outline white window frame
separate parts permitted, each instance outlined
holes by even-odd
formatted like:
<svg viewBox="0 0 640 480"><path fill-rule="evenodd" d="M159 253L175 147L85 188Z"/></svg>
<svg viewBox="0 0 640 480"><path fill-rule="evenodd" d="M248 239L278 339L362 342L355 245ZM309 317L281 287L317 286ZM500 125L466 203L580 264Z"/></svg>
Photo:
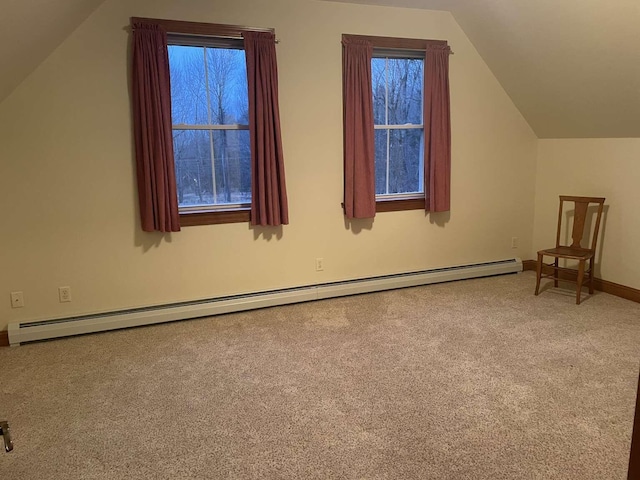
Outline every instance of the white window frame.
<svg viewBox="0 0 640 480"><path fill-rule="evenodd" d="M206 48L215 48L244 50L243 41L240 39L209 36L181 35L182 34L169 34L167 37L167 46L184 46L203 47L206 54ZM241 210L250 208L251 202L185 206L179 206L179 213L183 214L207 212L218 212L234 210ZM249 130L249 124L212 124L209 119L209 124L172 124L172 130L204 130L210 132L224 130ZM209 135L209 139L211 152L213 198L217 196L215 157L213 153L213 135ZM205 81L207 92L207 103L210 108L208 75L207 62L207 57L205 53L204 57L205 67ZM210 119L211 113L209 107L208 114Z"/></svg>
<svg viewBox="0 0 640 480"><path fill-rule="evenodd" d="M390 130L422 129L421 144L423 146L424 138L424 115L423 108L421 108L422 124L389 124L387 103L388 99L388 82L385 80L385 124L374 124L374 130L387 130L386 170L385 189L388 193L389 187L389 169L390 155L389 146ZM414 59L423 61L423 76L424 74L424 54L414 50L392 49L374 48L372 59L378 59L382 58L387 59ZM425 199L424 184L424 168L419 169L419 183L423 190L418 192L376 194L376 201L385 201L402 200L421 199ZM424 149L420 148L420 165L424 166ZM422 106L424 101L424 81L421 89L422 101Z"/></svg>

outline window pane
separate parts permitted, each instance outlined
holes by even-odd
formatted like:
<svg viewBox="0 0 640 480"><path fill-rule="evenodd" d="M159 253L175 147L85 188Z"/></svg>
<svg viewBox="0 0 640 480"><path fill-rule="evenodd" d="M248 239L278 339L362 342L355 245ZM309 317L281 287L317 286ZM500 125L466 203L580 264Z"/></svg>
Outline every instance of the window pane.
<svg viewBox="0 0 640 480"><path fill-rule="evenodd" d="M385 129L377 129L374 131L375 163L375 173L376 195L383 195L387 193L387 138L389 130Z"/></svg>
<svg viewBox="0 0 640 480"><path fill-rule="evenodd" d="M213 135L213 140L215 160L216 186L216 204L226 204L251 203L251 166L250 139L248 130L214 130Z"/></svg>
<svg viewBox="0 0 640 480"><path fill-rule="evenodd" d="M230 204L247 203L251 202L251 163L249 130L174 130L174 153L179 206L208 206Z"/></svg>
<svg viewBox="0 0 640 480"><path fill-rule="evenodd" d="M216 48L207 48L206 50L211 111L211 124L248 124L248 95L245 54L244 50Z"/></svg>
<svg viewBox="0 0 640 480"><path fill-rule="evenodd" d="M248 100L245 55L244 50L224 48L168 45L169 55L172 102L172 123L192 125L220 124L248 124Z"/></svg>
<svg viewBox="0 0 640 480"><path fill-rule="evenodd" d="M422 129L394 129L388 130L375 130L376 185L376 195L407 193L423 193L423 186Z"/></svg>
<svg viewBox="0 0 640 480"><path fill-rule="evenodd" d="M373 99L374 121L374 125L386 125L386 120L385 112L386 106L385 70L386 58L373 58L371 63L372 69L372 81Z"/></svg>
<svg viewBox="0 0 640 480"><path fill-rule="evenodd" d="M372 81L374 112L374 124L379 125L422 124L422 98L424 61L420 59L382 58L372 58Z"/></svg>
<svg viewBox="0 0 640 480"><path fill-rule="evenodd" d="M203 48L199 47L168 45L170 73L172 106L172 124L186 124L191 125L208 123L207 97L205 75Z"/></svg>
<svg viewBox="0 0 640 480"><path fill-rule="evenodd" d="M398 59L390 58L387 63L388 107L388 124L393 124L397 125L409 123L414 124L422 124L422 96L423 60L419 59Z"/></svg>
<svg viewBox="0 0 640 480"><path fill-rule="evenodd" d="M212 172L210 140L210 132L205 130L173 130L174 144L174 155L179 206L209 205L213 204L213 195Z"/></svg>

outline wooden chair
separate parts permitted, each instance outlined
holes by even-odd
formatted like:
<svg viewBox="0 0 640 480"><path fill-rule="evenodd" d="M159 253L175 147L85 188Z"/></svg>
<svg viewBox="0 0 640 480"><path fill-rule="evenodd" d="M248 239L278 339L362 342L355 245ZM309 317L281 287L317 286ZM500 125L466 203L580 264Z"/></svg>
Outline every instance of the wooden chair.
<svg viewBox="0 0 640 480"><path fill-rule="evenodd" d="M605 198L594 197L560 196L560 205L559 210L556 243L556 247L537 251L537 278L535 295L539 295L540 278L554 278L554 287L558 287L559 276L560 272L571 274L562 276L562 281L569 281L577 284L576 304L580 305L581 287L588 284L590 294L594 293L593 280L593 266L598 235ZM575 206L572 233L572 244L564 247L560 242L564 202L574 202ZM585 249L581 244L584 234L589 204L598 204L595 227L590 247ZM559 258L578 261L578 268L558 267ZM543 263L543 256L555 257L552 264ZM548 271L549 268L553 270L552 274L543 273L543 269ZM584 268L587 261L589 262L588 268ZM577 280L573 279L575 273Z"/></svg>

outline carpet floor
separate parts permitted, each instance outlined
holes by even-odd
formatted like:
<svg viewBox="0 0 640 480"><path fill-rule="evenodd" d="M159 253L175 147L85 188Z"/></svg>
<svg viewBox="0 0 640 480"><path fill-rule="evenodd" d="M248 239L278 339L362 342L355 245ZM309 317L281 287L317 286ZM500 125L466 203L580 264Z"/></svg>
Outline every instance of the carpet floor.
<svg viewBox="0 0 640 480"><path fill-rule="evenodd" d="M547 288L535 298L533 272L449 283L328 300L0 349L0 417L11 423L15 447L13 453L0 453L0 477L8 479L467 479L622 480L626 478L640 355L640 305L598 292L576 307L572 293Z"/></svg>

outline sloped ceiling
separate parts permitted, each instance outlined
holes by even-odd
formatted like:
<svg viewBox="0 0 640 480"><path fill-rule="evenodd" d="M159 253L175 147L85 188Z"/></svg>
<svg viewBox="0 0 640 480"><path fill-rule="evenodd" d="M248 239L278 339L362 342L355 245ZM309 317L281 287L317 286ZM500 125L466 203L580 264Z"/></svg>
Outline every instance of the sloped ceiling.
<svg viewBox="0 0 640 480"><path fill-rule="evenodd" d="M343 2L450 11L539 138L640 137L640 0L332 0Z"/></svg>
<svg viewBox="0 0 640 480"><path fill-rule="evenodd" d="M326 0L353 3L450 11L539 138L640 137L640 0ZM0 20L0 102L105 0L2 0Z"/></svg>
<svg viewBox="0 0 640 480"><path fill-rule="evenodd" d="M64 39L88 17L104 0L2 0L0 10L0 102L6 98Z"/></svg>

